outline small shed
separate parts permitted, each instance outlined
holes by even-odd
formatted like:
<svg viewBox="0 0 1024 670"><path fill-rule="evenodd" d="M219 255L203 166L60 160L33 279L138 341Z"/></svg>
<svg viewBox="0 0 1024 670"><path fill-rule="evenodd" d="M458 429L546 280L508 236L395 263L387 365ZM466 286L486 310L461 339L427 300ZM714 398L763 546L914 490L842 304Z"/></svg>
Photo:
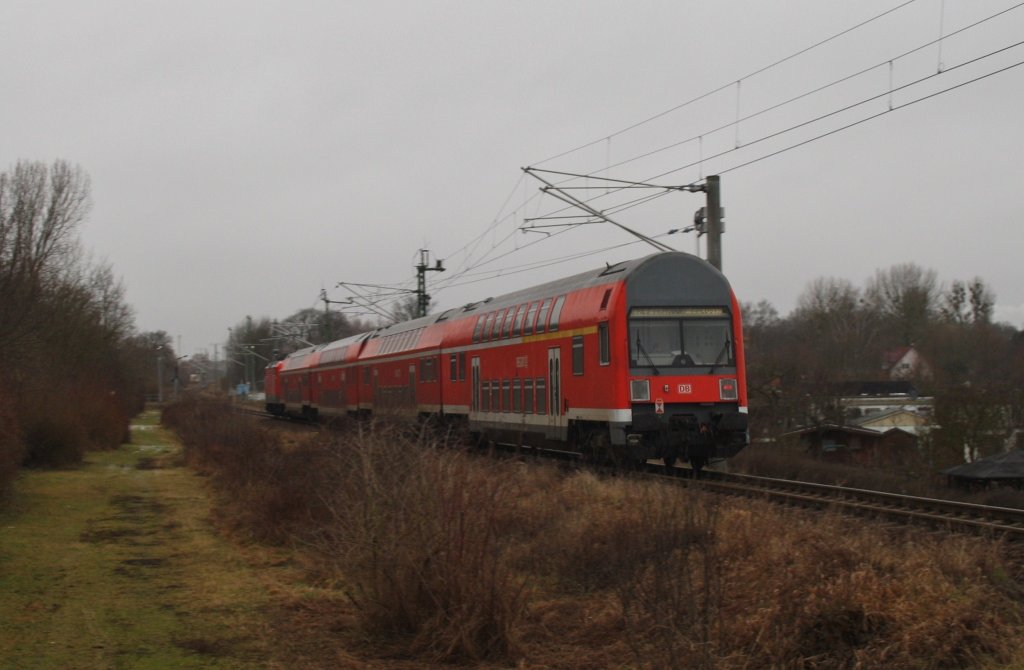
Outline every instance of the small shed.
<svg viewBox="0 0 1024 670"><path fill-rule="evenodd" d="M822 424L817 426L803 428L786 433L783 437L798 437L811 453L823 458L836 461L857 463L863 465L889 465L901 463L913 458L917 449L917 436L914 431L899 427L886 426L874 428L869 428L852 425Z"/></svg>
<svg viewBox="0 0 1024 670"><path fill-rule="evenodd" d="M969 488L984 488L992 485L1003 486L1008 486L1024 490L1024 450L1018 449L981 459L974 462L952 467L942 472L949 478L950 483Z"/></svg>

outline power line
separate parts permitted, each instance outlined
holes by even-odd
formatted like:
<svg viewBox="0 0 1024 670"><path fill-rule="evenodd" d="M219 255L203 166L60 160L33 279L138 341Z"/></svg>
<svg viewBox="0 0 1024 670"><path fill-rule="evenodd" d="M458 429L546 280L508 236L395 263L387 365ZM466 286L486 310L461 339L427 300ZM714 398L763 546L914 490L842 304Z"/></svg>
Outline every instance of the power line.
<svg viewBox="0 0 1024 670"><path fill-rule="evenodd" d="M1021 41L995 50L945 69L925 76L908 83L862 99L840 108L749 141L739 147L734 147L709 156L702 157L698 160L646 178L648 180L659 179L694 167L699 164L735 153L761 143L854 109L858 107L919 85L929 80L947 75L959 69L1020 46L1024 43ZM754 163L836 133L885 114L935 96L1016 67L1013 65L901 105L895 106L885 111L828 132L786 148L746 162L740 165L718 169L720 175ZM617 211L623 211L644 202L665 196L667 192L652 195L634 204L619 205ZM586 201L591 202L621 192L626 187L613 187L609 192L592 198ZM1024 2L985 19L989 20L1008 11L1024 6ZM560 208L552 211L555 215L569 208ZM584 176L594 177L595 172ZM924 47L919 47L909 53ZM868 70L879 67L874 66Z"/></svg>
<svg viewBox="0 0 1024 670"><path fill-rule="evenodd" d="M734 171L818 140L843 131L897 110L903 109L920 102L924 101L1002 73L1017 67L1024 65L1024 60L1000 69L974 78L947 88L896 106L892 108L814 137L782 149L720 171L722 173ZM1020 42L1016 46L1024 43Z"/></svg>
<svg viewBox="0 0 1024 670"><path fill-rule="evenodd" d="M864 21L774 62L737 79L657 114L619 130L597 140L592 141L542 160L532 165L540 165L563 157L626 133L669 114L684 108L730 88L740 82L761 74L771 69L811 51L916 2L918 0L908 0L893 8L887 10Z"/></svg>

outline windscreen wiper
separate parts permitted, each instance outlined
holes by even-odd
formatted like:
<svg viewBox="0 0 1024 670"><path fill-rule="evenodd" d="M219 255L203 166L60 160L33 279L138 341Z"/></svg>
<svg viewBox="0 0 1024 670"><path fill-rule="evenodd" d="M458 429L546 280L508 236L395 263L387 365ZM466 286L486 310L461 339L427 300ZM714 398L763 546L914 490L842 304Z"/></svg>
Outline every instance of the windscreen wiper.
<svg viewBox="0 0 1024 670"><path fill-rule="evenodd" d="M653 360L646 350L642 345L640 337L638 335L637 340L637 350L638 354L637 358L639 359L639 355L642 353L647 360L654 372L655 376L660 376L660 372L655 364Z"/></svg>
<svg viewBox="0 0 1024 670"><path fill-rule="evenodd" d="M709 370L708 374L714 374L715 369L720 363L722 358L729 350L731 341L727 338L724 343L722 348Z"/></svg>

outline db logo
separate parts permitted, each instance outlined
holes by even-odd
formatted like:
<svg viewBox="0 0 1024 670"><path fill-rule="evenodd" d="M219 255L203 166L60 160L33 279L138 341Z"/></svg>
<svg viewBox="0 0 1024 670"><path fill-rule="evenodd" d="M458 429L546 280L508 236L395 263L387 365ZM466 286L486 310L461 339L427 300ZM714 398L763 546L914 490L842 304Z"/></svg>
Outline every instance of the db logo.
<svg viewBox="0 0 1024 670"><path fill-rule="evenodd" d="M656 414L663 414L665 410L664 409L664 400L661 398L657 398L655 401L655 410Z"/></svg>

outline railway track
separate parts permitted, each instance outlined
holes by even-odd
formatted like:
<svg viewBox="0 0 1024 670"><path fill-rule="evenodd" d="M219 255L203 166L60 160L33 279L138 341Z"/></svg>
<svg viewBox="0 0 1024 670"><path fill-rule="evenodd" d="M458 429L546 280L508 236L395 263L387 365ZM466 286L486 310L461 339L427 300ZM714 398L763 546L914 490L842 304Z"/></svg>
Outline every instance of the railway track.
<svg viewBox="0 0 1024 670"><path fill-rule="evenodd" d="M1003 537L1017 541L1024 541L1024 510L991 506L829 485L719 472L706 470L701 480L684 479L663 474L655 476L699 486L705 490L723 494L764 499L783 504L814 509L828 509L850 514L911 525L927 525L938 529L955 532L967 532L988 536Z"/></svg>

